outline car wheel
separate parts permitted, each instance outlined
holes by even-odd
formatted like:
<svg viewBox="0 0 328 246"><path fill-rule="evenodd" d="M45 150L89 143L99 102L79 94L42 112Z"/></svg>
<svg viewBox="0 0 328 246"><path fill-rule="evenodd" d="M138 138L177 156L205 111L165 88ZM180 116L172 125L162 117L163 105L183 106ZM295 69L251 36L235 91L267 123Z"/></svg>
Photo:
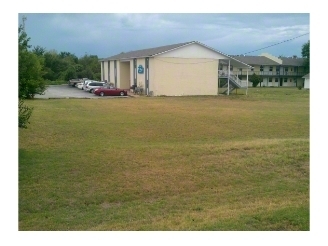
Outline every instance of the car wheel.
<svg viewBox="0 0 328 246"><path fill-rule="evenodd" d="M100 92L100 96L104 96L104 92Z"/></svg>
<svg viewBox="0 0 328 246"><path fill-rule="evenodd" d="M126 94L123 92L124 91L120 92L120 96L124 96Z"/></svg>

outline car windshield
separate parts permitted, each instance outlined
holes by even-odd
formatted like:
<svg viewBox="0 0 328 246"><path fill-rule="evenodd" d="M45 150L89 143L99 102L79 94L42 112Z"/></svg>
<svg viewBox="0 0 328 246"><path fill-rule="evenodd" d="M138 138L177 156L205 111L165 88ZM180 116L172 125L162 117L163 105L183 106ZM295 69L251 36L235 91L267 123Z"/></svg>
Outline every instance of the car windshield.
<svg viewBox="0 0 328 246"><path fill-rule="evenodd" d="M104 85L103 87L107 89L115 89L115 87L108 85Z"/></svg>

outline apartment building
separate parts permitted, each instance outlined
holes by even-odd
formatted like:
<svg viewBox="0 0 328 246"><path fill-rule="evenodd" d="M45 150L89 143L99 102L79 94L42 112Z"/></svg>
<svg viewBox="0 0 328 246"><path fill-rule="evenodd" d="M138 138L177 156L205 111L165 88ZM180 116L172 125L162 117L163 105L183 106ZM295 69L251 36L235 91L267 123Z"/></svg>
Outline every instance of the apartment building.
<svg viewBox="0 0 328 246"><path fill-rule="evenodd" d="M235 58L242 62L252 66L249 72L244 70L246 69L230 66L230 70L232 74L237 75L239 79L243 81L247 81L247 73L249 77L254 73L262 76L263 80L258 86L280 87L284 86L289 87L296 87L300 86L304 87L304 80L303 76L309 73L303 65L304 59L295 56L291 57L277 57L267 53L264 53L258 56L243 56L245 55L236 56L232 55L231 57ZM252 86L251 81L247 85Z"/></svg>

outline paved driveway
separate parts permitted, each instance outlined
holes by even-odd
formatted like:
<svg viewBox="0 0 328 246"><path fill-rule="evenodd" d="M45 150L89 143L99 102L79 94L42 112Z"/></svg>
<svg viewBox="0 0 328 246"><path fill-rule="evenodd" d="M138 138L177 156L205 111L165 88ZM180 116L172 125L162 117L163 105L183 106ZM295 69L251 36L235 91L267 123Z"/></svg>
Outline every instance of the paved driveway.
<svg viewBox="0 0 328 246"><path fill-rule="evenodd" d="M109 96L101 97L85 91L77 88L66 85L50 85L46 90L44 94L45 95L35 95L35 98L46 99L68 98L88 98L97 99L102 98L100 99L111 98L126 98L129 96Z"/></svg>

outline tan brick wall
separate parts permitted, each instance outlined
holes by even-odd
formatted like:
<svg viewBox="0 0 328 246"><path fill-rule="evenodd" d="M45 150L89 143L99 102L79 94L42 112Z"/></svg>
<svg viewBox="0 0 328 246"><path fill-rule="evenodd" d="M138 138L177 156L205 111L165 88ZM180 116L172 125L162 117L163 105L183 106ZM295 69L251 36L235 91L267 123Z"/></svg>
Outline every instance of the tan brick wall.
<svg viewBox="0 0 328 246"><path fill-rule="evenodd" d="M114 72L114 61L110 61L110 79L107 81L114 84L115 83Z"/></svg>
<svg viewBox="0 0 328 246"><path fill-rule="evenodd" d="M141 59L137 59L137 86L143 86L141 87L145 88L145 70L146 72L145 65L145 58L139 58ZM140 74L138 72L138 68L139 64L140 66L141 64L144 69L144 73Z"/></svg>
<svg viewBox="0 0 328 246"><path fill-rule="evenodd" d="M120 75L120 79L117 84L117 87L123 89L129 89L130 87L130 63L129 61L127 62L120 62L120 71L119 69Z"/></svg>
<svg viewBox="0 0 328 246"><path fill-rule="evenodd" d="M217 95L218 87L218 59L192 58L171 58L159 57L159 58L150 58L150 91L153 91L154 96L164 95L171 96L194 95Z"/></svg>

